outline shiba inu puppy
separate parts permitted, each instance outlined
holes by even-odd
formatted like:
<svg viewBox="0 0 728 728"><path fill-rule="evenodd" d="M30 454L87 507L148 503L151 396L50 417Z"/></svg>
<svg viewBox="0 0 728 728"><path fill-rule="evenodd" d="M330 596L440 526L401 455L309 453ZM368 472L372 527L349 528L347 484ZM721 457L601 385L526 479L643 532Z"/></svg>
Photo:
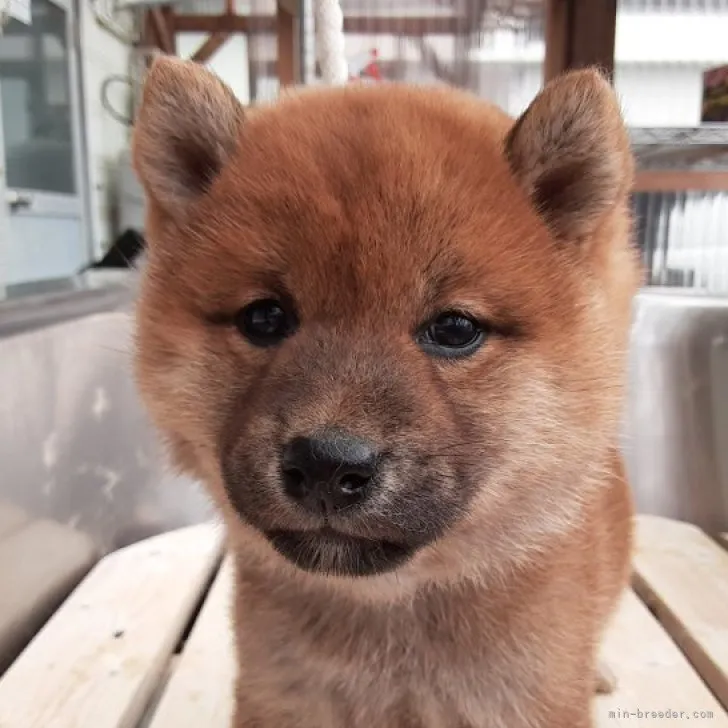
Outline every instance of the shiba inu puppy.
<svg viewBox="0 0 728 728"><path fill-rule="evenodd" d="M587 728L597 682L597 645L629 573L632 509L617 449L631 302L640 274L630 240L629 193L634 169L627 136L611 86L594 71L574 72L549 83L518 120L460 91L388 85L295 91L272 105L244 112L228 88L197 64L162 58L150 70L135 133L134 164L148 196L148 257L139 301L136 368L140 391L179 468L203 480L224 517L236 568L235 627L239 655L234 728Z"/></svg>

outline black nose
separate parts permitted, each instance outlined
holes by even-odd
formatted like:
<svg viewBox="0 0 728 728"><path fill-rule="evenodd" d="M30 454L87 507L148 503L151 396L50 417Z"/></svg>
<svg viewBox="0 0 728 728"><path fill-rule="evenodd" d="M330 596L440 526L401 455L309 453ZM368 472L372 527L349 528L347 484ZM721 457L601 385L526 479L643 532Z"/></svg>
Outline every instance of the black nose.
<svg viewBox="0 0 728 728"><path fill-rule="evenodd" d="M377 464L377 450L367 441L338 430L329 430L310 437L295 437L284 448L282 462L283 483L287 494L308 510L318 515L330 514L360 503L369 496Z"/></svg>

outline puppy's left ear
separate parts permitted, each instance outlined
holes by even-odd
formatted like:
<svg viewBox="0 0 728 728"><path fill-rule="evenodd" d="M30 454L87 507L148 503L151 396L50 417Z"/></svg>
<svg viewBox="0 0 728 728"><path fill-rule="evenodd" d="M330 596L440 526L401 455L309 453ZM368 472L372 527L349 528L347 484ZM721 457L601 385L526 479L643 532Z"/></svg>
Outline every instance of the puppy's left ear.
<svg viewBox="0 0 728 728"><path fill-rule="evenodd" d="M243 109L231 90L216 76L198 63L161 56L154 61L146 79L143 95L134 130L133 155L135 169L148 195L172 218L181 219L189 205L206 192L236 148L243 122Z"/></svg>
<svg viewBox="0 0 728 728"><path fill-rule="evenodd" d="M606 214L626 200L632 184L633 164L629 140L615 93L609 83L597 71L585 70L568 73L548 83L508 133L505 144L506 157L516 178L555 236L565 240L580 240L588 237L595 231Z"/></svg>

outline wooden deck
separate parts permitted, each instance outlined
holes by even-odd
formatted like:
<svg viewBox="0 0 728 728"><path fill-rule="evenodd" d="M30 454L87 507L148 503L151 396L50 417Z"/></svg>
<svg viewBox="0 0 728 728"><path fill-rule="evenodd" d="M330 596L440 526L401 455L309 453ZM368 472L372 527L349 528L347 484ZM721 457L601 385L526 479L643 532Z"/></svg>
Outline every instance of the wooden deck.
<svg viewBox="0 0 728 728"><path fill-rule="evenodd" d="M224 557L222 533L213 525L200 525L156 537L109 555L96 566L0 680L0 728L226 728L230 712L234 664L228 620L231 580L230 565ZM728 551L693 526L654 517L639 518L634 590L627 593L605 640L603 654L620 682L616 692L595 701L595 725L599 728L677 726L728 727Z"/></svg>

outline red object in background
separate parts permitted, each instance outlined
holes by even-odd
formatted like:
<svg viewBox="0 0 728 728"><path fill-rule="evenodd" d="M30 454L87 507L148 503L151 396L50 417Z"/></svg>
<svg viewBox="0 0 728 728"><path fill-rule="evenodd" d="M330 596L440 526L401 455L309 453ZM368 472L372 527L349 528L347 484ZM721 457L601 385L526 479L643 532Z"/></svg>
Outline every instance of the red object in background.
<svg viewBox="0 0 728 728"><path fill-rule="evenodd" d="M349 78L350 82L358 82L365 79L370 79L376 81L384 80L377 62L378 56L378 49L372 49L365 57L364 62L360 64L355 61L350 63L351 71ZM361 60L360 56L357 60Z"/></svg>
<svg viewBox="0 0 728 728"><path fill-rule="evenodd" d="M372 59L365 67L362 71L361 75L380 81L383 79L377 62L378 57L378 53L377 49L372 49L371 54L370 53Z"/></svg>

